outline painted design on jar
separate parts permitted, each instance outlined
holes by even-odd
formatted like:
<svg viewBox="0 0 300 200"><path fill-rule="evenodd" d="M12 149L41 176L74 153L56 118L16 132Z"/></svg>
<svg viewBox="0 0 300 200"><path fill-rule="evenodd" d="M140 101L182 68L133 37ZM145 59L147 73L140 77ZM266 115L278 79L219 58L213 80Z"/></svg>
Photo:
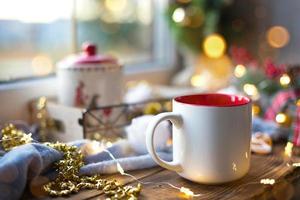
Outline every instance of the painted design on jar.
<svg viewBox="0 0 300 200"><path fill-rule="evenodd" d="M83 81L79 81L79 82L75 90L75 94L74 105L80 107L84 107L86 104L86 100L88 97L89 96L85 94L85 89L84 91L85 85Z"/></svg>

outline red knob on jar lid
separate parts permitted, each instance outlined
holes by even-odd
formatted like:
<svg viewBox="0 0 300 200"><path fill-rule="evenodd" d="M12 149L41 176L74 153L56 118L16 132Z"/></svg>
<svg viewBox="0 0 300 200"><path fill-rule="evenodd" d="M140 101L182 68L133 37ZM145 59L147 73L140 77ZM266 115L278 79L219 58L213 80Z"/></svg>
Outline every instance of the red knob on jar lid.
<svg viewBox="0 0 300 200"><path fill-rule="evenodd" d="M92 56L96 55L97 51L97 46L95 44L91 43L84 43L82 46L83 51L87 54L85 55Z"/></svg>

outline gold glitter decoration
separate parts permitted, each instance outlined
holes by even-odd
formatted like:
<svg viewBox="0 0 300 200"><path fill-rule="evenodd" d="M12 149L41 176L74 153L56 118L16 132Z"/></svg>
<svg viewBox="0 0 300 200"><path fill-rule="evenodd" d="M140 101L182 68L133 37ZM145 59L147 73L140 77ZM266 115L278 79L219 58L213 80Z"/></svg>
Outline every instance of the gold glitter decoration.
<svg viewBox="0 0 300 200"><path fill-rule="evenodd" d="M33 140L32 139L31 134L26 134L22 131L17 129L14 125L10 123L11 124L6 125L1 131L2 135L2 140L1 138L3 149L6 151L8 151L17 146L18 146L29 143Z"/></svg>
<svg viewBox="0 0 300 200"><path fill-rule="evenodd" d="M123 186L119 184L116 180L106 180L101 178L100 175L88 176L79 176L79 172L80 168L84 165L83 159L83 155L78 148L74 146L70 146L66 144L57 142L58 143L47 143L46 145L55 149L63 153L63 159L56 162L55 165L58 171L58 175L56 179L44 185L44 189L49 195L54 196L65 196L70 194L75 193L82 189L96 189L101 190L111 199L136 199L139 194L141 190L141 184L138 184L136 187L132 186Z"/></svg>
<svg viewBox="0 0 300 200"><path fill-rule="evenodd" d="M40 140L44 142L47 140L47 133L52 130L56 130L56 128L54 120L49 117L46 107L47 107L47 98L45 97L41 97L37 100L36 107L37 111L36 114L36 119L40 129L39 130Z"/></svg>
<svg viewBox="0 0 300 200"><path fill-rule="evenodd" d="M110 180L102 179L100 175L88 176L79 176L79 172L80 168L84 165L83 159L83 155L79 149L75 146L68 145L64 143L55 142L57 143L46 143L44 144L59 151L63 153L63 158L55 163L54 164L58 173L58 175L55 180L48 183L43 186L43 189L51 196L64 196L76 193L83 189L95 189L102 190L107 197L112 200L117 199L128 199L133 200L137 199L139 194L141 190L141 186L140 182L137 186L124 186L115 180ZM2 134L2 139L0 140L5 151L8 151L15 147L32 142L31 134L26 134L22 131L17 129L13 124L9 124L1 130Z"/></svg>
<svg viewBox="0 0 300 200"><path fill-rule="evenodd" d="M145 115L158 114L162 109L162 107L160 103L155 102L153 103L149 103L145 106L144 113Z"/></svg>

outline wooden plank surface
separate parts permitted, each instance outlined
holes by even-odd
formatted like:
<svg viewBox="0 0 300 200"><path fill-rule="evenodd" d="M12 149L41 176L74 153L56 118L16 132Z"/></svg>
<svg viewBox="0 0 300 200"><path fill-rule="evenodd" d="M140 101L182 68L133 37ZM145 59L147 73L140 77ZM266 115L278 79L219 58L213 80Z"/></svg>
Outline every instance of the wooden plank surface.
<svg viewBox="0 0 300 200"><path fill-rule="evenodd" d="M246 176L239 180L225 184L219 185L206 185L194 183L182 178L174 172L157 167L156 168L127 172L138 178L140 182L147 183L151 182L151 184L143 184L143 188L139 199L171 199L178 199L183 197L178 191L162 182L167 182L178 187L186 187L192 190L196 194L201 194L201 196L196 199L250 199L255 197L255 199L271 189L273 186L260 184L260 180L266 178L275 179L276 183L274 187L279 185L281 191L283 185L286 185L285 181L285 177L293 172L294 168L287 166L288 162L283 154L284 147L281 145L275 146L273 155L262 156L260 155L251 155L251 165L249 173ZM102 191L94 190L85 190L76 194L63 198L54 198L42 196L38 199L57 200L63 200L70 199L74 200L83 199L105 199L105 196ZM137 185L136 181L129 177L116 174L114 175L106 176L103 178L116 179L123 184L132 184ZM285 191L289 194L293 194L288 190ZM300 176L299 172L297 176Z"/></svg>
<svg viewBox="0 0 300 200"><path fill-rule="evenodd" d="M260 184L260 180L264 178L271 178L278 181L293 170L292 168L287 166L287 163L282 158L275 156L261 156L253 155L251 159L251 167L249 173L243 178L237 181L220 185L209 185L197 184L189 181L182 178L174 172L166 170L160 171L153 175L140 179L144 182L154 182L155 184L144 185L140 198L143 199L177 199L183 197L178 191L161 182L168 182L177 187L186 187L192 190L195 193L202 195L196 199L249 199L264 192L270 186ZM105 199L104 195L94 198L91 199Z"/></svg>

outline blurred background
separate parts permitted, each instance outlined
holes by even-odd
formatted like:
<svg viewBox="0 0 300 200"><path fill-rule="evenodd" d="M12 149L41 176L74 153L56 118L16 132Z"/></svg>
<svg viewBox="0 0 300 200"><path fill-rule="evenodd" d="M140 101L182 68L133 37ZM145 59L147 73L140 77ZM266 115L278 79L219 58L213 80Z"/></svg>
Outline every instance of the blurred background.
<svg viewBox="0 0 300 200"><path fill-rule="evenodd" d="M0 0L0 81L7 81L21 78L47 75L54 72L56 62L69 54L79 51L82 43L86 41L91 41L98 44L100 51L111 54L119 58L124 62L128 64L142 62L148 62L152 56L154 24L153 24L155 12L152 0L84 0L27 0L23 1L15 0Z"/></svg>
<svg viewBox="0 0 300 200"><path fill-rule="evenodd" d="M298 23L300 2L295 0L246 0L242 1L230 0L215 0L211 1L199 0L172 0L168 1L148 0L26 0L22 1L16 0L0 0L0 81L5 82L19 79L28 78L53 74L55 70L55 63L67 55L80 51L81 44L85 41L90 41L96 43L101 51L118 57L128 68L134 65L136 70L144 70L155 67L158 62L173 63L166 60L174 58L165 52L172 52L172 45L167 44L175 41L179 54L184 55L178 59L194 62L195 58L187 58L188 54L198 58L202 55L212 57L205 51L203 45L204 39L215 32L225 47L219 54L211 56L217 58L228 55L233 46L243 47L251 52L255 59L262 60L269 57L280 63L299 63L298 50L300 46L299 36L300 32L300 27ZM187 64L181 64L177 63L182 68ZM207 64L206 60L202 58L203 62Z"/></svg>

